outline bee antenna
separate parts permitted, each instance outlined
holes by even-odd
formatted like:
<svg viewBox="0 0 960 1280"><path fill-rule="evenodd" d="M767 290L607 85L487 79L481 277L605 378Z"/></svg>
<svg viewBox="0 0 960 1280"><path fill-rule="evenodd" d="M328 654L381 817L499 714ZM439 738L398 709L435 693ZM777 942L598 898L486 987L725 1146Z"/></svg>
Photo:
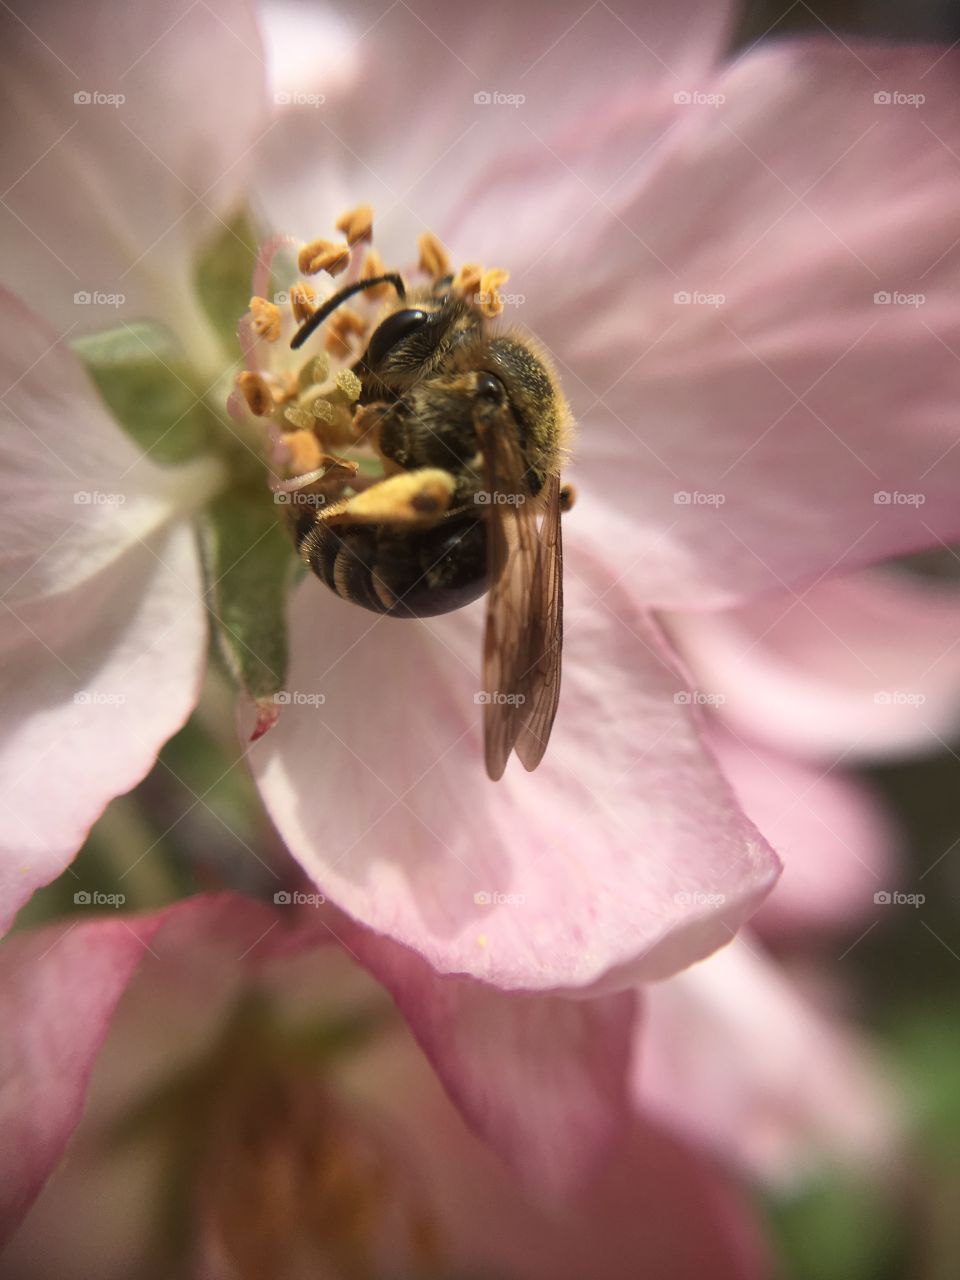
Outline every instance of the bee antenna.
<svg viewBox="0 0 960 1280"><path fill-rule="evenodd" d="M292 349L298 349L315 330L345 301L358 293L383 284L391 284L403 302L406 298L406 290L401 276L396 273L388 273L383 275L359 280L348 285L333 295L305 321L292 339L290 345Z"/></svg>

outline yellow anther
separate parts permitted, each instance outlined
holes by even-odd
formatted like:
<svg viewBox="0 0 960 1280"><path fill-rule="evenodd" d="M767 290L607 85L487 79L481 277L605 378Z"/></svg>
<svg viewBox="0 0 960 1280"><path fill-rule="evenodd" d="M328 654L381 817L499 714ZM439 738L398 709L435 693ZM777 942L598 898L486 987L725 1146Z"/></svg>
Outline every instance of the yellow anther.
<svg viewBox="0 0 960 1280"><path fill-rule="evenodd" d="M472 297L478 292L483 274L483 266L478 263L466 263L461 266L453 278L452 288L453 292L463 297Z"/></svg>
<svg viewBox="0 0 960 1280"><path fill-rule="evenodd" d="M336 243L321 239L303 245L298 256L298 263L301 273L305 275L313 275L325 270L332 276L340 274L350 262L350 247L345 243Z"/></svg>
<svg viewBox="0 0 960 1280"><path fill-rule="evenodd" d="M492 268L485 271L481 278L478 293L480 309L485 316L492 318L501 314L504 308L504 300L499 291L501 286L506 283L509 278L510 273L504 269Z"/></svg>
<svg viewBox="0 0 960 1280"><path fill-rule="evenodd" d="M449 256L444 246L437 236L431 231L425 231L418 237L419 261L420 268L435 280L439 279L449 274L450 263Z"/></svg>
<svg viewBox="0 0 960 1280"><path fill-rule="evenodd" d="M373 208L368 204L362 204L345 212L336 222L336 229L344 235L351 246L363 240L368 240L372 239L373 217Z"/></svg>
<svg viewBox="0 0 960 1280"><path fill-rule="evenodd" d="M358 376L351 369L343 369L338 372L335 381L337 387L346 397L350 403L354 403L358 400L362 390L362 385Z"/></svg>
<svg viewBox="0 0 960 1280"><path fill-rule="evenodd" d="M314 421L314 415L304 408L295 405L291 405L284 410L284 418L295 427L300 429L307 430L312 429Z"/></svg>
<svg viewBox="0 0 960 1280"><path fill-rule="evenodd" d="M381 276L386 273L386 267L380 254L375 249L371 248L366 252L360 278L364 280L372 279ZM365 290L365 296L373 300L378 300L392 293L392 286L385 283Z"/></svg>
<svg viewBox="0 0 960 1280"><path fill-rule="evenodd" d="M308 283L300 281L294 284L290 290L289 299L293 315L298 324L302 324L313 314L316 297L316 291Z"/></svg>
<svg viewBox="0 0 960 1280"><path fill-rule="evenodd" d="M266 380L259 374L246 370L237 377L237 386L243 396L250 411L256 416L265 416L274 408L274 402L272 392Z"/></svg>
<svg viewBox="0 0 960 1280"><path fill-rule="evenodd" d="M281 327L281 314L279 309L276 305L261 297L254 296L250 300L249 306L252 318L253 327L256 333L270 342L274 342L280 337Z"/></svg>
<svg viewBox="0 0 960 1280"><path fill-rule="evenodd" d="M326 424L331 424L335 421L336 414L334 406L328 400L321 396L317 396L308 406L316 421Z"/></svg>
<svg viewBox="0 0 960 1280"><path fill-rule="evenodd" d="M323 455L318 441L311 430L302 429L282 434L282 442L289 452L288 469L292 476L304 475L319 468ZM286 417L290 414L288 409Z"/></svg>
<svg viewBox="0 0 960 1280"><path fill-rule="evenodd" d="M317 355L313 360L309 368L309 381L314 384L320 384L324 382L328 379L330 372L330 362L329 357L325 351Z"/></svg>

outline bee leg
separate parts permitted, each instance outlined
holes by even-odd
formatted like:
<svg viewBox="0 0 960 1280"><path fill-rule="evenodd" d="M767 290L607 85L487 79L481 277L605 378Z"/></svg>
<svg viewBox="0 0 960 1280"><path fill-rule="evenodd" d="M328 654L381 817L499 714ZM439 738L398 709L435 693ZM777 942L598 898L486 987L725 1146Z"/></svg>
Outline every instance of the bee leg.
<svg viewBox="0 0 960 1280"><path fill-rule="evenodd" d="M575 487L568 482L561 487L559 496L561 513L565 514L569 512L575 504L577 495Z"/></svg>
<svg viewBox="0 0 960 1280"><path fill-rule="evenodd" d="M422 525L433 523L449 509L456 489L456 480L452 474L439 468L421 468L390 476L318 513L317 519L329 523Z"/></svg>

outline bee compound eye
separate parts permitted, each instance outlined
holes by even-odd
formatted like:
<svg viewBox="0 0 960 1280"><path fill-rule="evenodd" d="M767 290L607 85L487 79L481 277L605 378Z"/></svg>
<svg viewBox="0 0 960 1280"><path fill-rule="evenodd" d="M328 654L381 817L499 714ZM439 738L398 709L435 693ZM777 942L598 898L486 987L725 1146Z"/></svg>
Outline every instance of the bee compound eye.
<svg viewBox="0 0 960 1280"><path fill-rule="evenodd" d="M478 375L475 393L476 397L494 404L501 404L505 398L505 389L502 383L492 374L483 372Z"/></svg>
<svg viewBox="0 0 960 1280"><path fill-rule="evenodd" d="M376 368L383 360L391 349L426 323L430 317L430 313L418 309L406 308L394 312L383 321L374 332L367 347L365 361L369 368Z"/></svg>

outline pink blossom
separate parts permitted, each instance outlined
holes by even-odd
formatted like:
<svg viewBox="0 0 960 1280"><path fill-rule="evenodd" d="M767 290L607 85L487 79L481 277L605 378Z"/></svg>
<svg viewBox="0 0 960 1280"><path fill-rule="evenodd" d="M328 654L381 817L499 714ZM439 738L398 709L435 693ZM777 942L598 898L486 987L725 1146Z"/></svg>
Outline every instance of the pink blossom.
<svg viewBox="0 0 960 1280"><path fill-rule="evenodd" d="M0 925L4 930L23 901L68 866L91 825L112 798L137 784L153 765L159 747L187 719L197 699L205 665L207 634L200 564L189 519L223 481L217 461L200 459L176 468L158 467L128 440L99 401L79 363L53 332L9 294L1 295L0 308L7 337L0 355L0 379L6 388L2 409L3 612L0 618L4 720L0 757L4 818L0 864Z"/></svg>
<svg viewBox="0 0 960 1280"><path fill-rule="evenodd" d="M956 313L948 267L954 247L950 208L960 189L952 146L954 55L817 40L762 46L719 66L729 15L721 6L690 6L685 26L658 4L625 21L608 10L543 14L520 25L508 50L484 36L486 16L452 16L440 7L317 17L311 44L326 51L314 70L293 56L289 10L268 21L274 91L284 105L257 171L257 195L272 225L305 240L328 232L345 205L364 199L377 203L376 243L388 266L407 262L417 230L429 226L460 260L509 264L519 320L544 342L561 372L580 426L571 474L582 496L564 524L568 626L563 699L546 760L531 778L511 769L495 791L476 768L479 737L469 678L480 644L481 606L418 628L370 619L303 582L292 604L292 688L324 692L323 714L294 705L250 756L270 816L309 875L353 916L422 953L434 967L521 989L609 987L663 976L708 953L753 907L771 866L746 832L731 833L710 757L691 751L690 724L700 741L704 714L725 718L762 763L769 744L790 752L792 732L849 750L852 719L860 742L929 742L955 715L959 666L952 630L956 592L850 575L852 569L956 536ZM444 102L400 148L383 145L409 94L411 64ZM932 725L877 696L917 678L938 694ZM780 638L793 649L800 713L769 695L789 696L788 673L751 657ZM886 81L924 92L925 114L884 111L874 95ZM852 825L878 823L841 800L849 792L838 779L817 789ZM474 104L473 89L489 82L526 90L524 102ZM870 900L854 867L849 891L832 899L836 916ZM575 68L602 46L606 83L584 82ZM648 615L652 608L690 666L685 674ZM882 300L889 292L924 296L922 307ZM320 734L331 750L321 767L311 749Z"/></svg>
<svg viewBox="0 0 960 1280"><path fill-rule="evenodd" d="M192 706L202 663L202 604L187 519L199 491L136 456L55 344L96 317L69 301L80 285L128 297L129 316L164 319L216 391L230 366L189 291L199 243L244 191L270 230L313 239L362 198L378 205L377 243L388 262L405 266L418 230L432 227L458 256L509 265L523 321L553 352L581 424L573 474L581 499L566 521L568 629L563 699L549 756L534 776L511 769L495 788L482 774L477 707L480 607L426 625L372 620L308 580L291 601L292 689L325 695L324 708L292 704L250 757L268 811L304 869L365 931L366 963L392 991L475 1129L505 1148L529 1021L490 987L509 988L555 1013L562 1045L597 1018L623 1051L636 984L670 977L728 941L772 887L779 865L764 835L798 868L810 840L788 818L806 791L796 764L770 752L838 753L862 730L863 742L921 744L950 722L957 698L953 593L843 573L959 535L953 251L957 179L952 54L807 42L752 50L718 72L731 16L724 5L649 6L626 25L607 7L527 6L494 15L445 6L336 10L299 40L313 55L288 82L281 37L274 41L272 92L291 99L268 119L257 34L246 6L223 4L114 20L106 5L9 28L3 89L30 130L5 142L7 279L54 330L11 310L9 424L23 471L4 508L16 574L36 581L46 612L24 622L79 679L118 668L183 604L184 636L132 665L128 719L72 701L76 685L34 687L35 647L23 647L8 730L33 784L10 798L20 835L5 860L16 903L63 867L107 799L133 785ZM711 993L728 971L798 1028L812 1015L733 951L655 992L650 1027L687 1025L674 999L714 1044ZM567 1091L582 1109L582 1150L601 1151L624 1102L589 1052L564 1056ZM486 1094L471 1062L459 1001L438 998L437 973L517 1035L505 1038L504 1083ZM138 476L128 504L81 512L75 555L60 559L48 527L61 522L68 475ZM876 815L837 781L817 786L833 849L883 846ZM64 1092L52 1131L22 1135L32 1189L58 1153L79 1108L80 1086ZM710 720L723 718L751 759L780 779L785 806L772 813L730 744ZM537 1177L554 1161L540 1111L508 1155ZM879 110L875 85L923 80L927 113ZM792 1122L765 1144L746 1131L740 1163L767 1171L792 1144ZM918 665L935 706L932 725L876 692L910 690ZM113 86L125 81L125 108L72 101L78 83ZM108 1002L126 979L108 958L87 996ZM675 1121L686 1105L641 1083L642 1104ZM870 882L855 871L834 918L846 920ZM737 1017L716 1018L725 1050L749 1039ZM788 1099L795 1082L780 1058L768 1095ZM822 1132L822 1117L805 1098L788 1119ZM816 892L804 904L797 871L793 919L817 915ZM140 583L144 625L131 640L129 601ZM882 292L925 295L921 307L873 301ZM490 86L525 103L474 102ZM80 1081L104 1024L92 1018ZM146 582L144 544L165 561ZM62 204L80 176L89 199ZM710 1136L737 1147L738 1125ZM701 1097L696 1071L675 1078Z"/></svg>
<svg viewBox="0 0 960 1280"><path fill-rule="evenodd" d="M58 926L8 940L0 957L0 1002L25 1033L6 1040L0 1058L2 1117L10 1142L0 1198L4 1231L27 1214L5 1257L18 1274L72 1276L185 1272L226 1280L261 1262L279 1280L309 1256L316 1275L343 1275L344 1258L415 1269L434 1266L527 1276L623 1276L625 1267L667 1266L674 1276L760 1277L765 1265L757 1231L732 1180L654 1123L624 1121L599 1179L563 1203L517 1180L468 1134L381 992L332 939L315 951L322 927L306 923L290 932L277 912L227 897L191 900L156 915ZM152 1234L157 1212L172 1193L176 1178L179 1227L187 1242L187 1258L164 1257L173 1237ZM244 1053L232 1052L221 1038L245 995L271 1011L269 1023L243 1023ZM546 1076L513 1079L516 1120L540 1103ZM474 1032L473 1049L497 1072L497 1021L489 1015ZM546 1037L528 1033L529 1046L547 1072ZM352 1237L348 1211L365 1204L363 1235ZM574 1111L558 1114L557 1141L576 1120ZM66 1159L30 1210L41 1183L59 1162L69 1140ZM532 1029L548 1032L548 1020L533 1018ZM499 996L500 1010L518 1003Z"/></svg>

